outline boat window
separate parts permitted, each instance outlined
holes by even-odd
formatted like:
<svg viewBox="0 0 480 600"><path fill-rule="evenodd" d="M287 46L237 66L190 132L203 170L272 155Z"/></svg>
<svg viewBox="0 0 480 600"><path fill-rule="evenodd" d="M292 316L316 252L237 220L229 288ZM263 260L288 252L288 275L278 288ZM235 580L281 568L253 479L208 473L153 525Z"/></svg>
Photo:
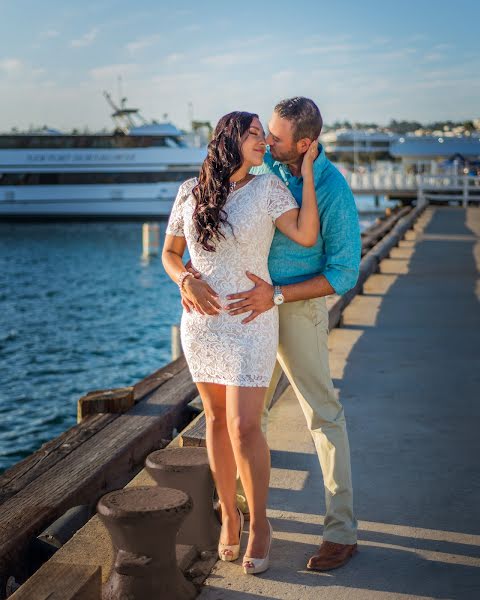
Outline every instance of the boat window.
<svg viewBox="0 0 480 600"><path fill-rule="evenodd" d="M176 147L185 146L180 140L171 136L150 136L108 135L80 135L53 135L49 136L41 135L8 135L0 136L0 149L40 149L44 150L57 149L68 149L79 148L83 149L92 148L131 148L161 146Z"/></svg>
<svg viewBox="0 0 480 600"><path fill-rule="evenodd" d="M172 170L161 172L121 172L99 173L27 173L6 173L0 174L0 186L43 185L66 185L105 184L125 184L182 182L198 175L198 169L191 169L187 170Z"/></svg>

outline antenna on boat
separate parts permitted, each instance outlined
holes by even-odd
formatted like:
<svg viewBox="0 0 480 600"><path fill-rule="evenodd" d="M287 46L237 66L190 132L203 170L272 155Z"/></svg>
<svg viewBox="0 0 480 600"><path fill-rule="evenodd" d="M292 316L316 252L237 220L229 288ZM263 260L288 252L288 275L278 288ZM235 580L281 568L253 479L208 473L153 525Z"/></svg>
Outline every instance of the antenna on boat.
<svg viewBox="0 0 480 600"><path fill-rule="evenodd" d="M103 94L109 104L114 111L111 115L118 129L128 135L129 130L137 126L134 117L141 121L143 124L147 124L146 119L142 116L137 108L127 108L126 105L127 98L121 96L121 77L119 77L119 86L120 106L114 102L110 93L104 90Z"/></svg>

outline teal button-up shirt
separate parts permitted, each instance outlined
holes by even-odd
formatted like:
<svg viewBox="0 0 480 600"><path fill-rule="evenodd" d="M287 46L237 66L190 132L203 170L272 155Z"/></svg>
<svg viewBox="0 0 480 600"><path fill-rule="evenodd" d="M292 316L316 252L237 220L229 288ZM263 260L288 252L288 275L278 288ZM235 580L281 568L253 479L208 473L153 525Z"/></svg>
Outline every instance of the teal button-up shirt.
<svg viewBox="0 0 480 600"><path fill-rule="evenodd" d="M319 155L314 163L314 180L320 219L320 233L316 244L312 247L303 247L288 238L276 228L269 256L269 272L275 285L286 285L303 281L319 275L324 275L337 294L343 294L353 287L357 281L361 254L361 242L357 208L351 191L345 179L333 164L327 158L323 148L319 143ZM303 179L293 176L287 166L273 159L270 152L266 153L263 165L252 169L254 174L273 173L283 180L301 207Z"/></svg>

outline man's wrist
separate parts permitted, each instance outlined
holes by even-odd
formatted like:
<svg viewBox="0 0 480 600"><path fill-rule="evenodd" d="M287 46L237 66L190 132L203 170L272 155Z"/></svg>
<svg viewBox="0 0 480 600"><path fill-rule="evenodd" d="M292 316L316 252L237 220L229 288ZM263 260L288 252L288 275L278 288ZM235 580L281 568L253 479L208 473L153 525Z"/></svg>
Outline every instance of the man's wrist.
<svg viewBox="0 0 480 600"><path fill-rule="evenodd" d="M274 288L273 297L273 301L275 305L280 305L284 303L284 297L282 292L282 288L279 286L277 284Z"/></svg>
<svg viewBox="0 0 480 600"><path fill-rule="evenodd" d="M284 298L284 302L294 302L308 299L324 297L335 293L335 291L327 279L324 275L318 275L305 281L281 286Z"/></svg>

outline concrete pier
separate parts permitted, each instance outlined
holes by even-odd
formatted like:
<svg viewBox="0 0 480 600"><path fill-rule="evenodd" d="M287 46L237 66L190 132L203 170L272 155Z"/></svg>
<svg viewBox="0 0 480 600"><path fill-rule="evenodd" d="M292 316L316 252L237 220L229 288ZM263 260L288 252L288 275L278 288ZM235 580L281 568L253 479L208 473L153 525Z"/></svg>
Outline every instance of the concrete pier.
<svg viewBox="0 0 480 600"><path fill-rule="evenodd" d="M359 521L359 552L346 567L326 573L307 572L305 562L320 544L325 507L322 478L318 460L298 402L289 388L271 411L268 436L272 454L272 471L268 513L274 530L270 570L259 576L244 576L240 563L217 563L200 596L201 600L279 599L330 600L427 599L473 600L480 598L480 475L479 460L480 384L480 208L429 208L423 214L416 227L380 266L380 272L367 279L363 295L355 297L343 314L343 327L332 330L329 340L332 377L345 409L351 445L356 517ZM246 545L248 527L242 539L241 557Z"/></svg>

